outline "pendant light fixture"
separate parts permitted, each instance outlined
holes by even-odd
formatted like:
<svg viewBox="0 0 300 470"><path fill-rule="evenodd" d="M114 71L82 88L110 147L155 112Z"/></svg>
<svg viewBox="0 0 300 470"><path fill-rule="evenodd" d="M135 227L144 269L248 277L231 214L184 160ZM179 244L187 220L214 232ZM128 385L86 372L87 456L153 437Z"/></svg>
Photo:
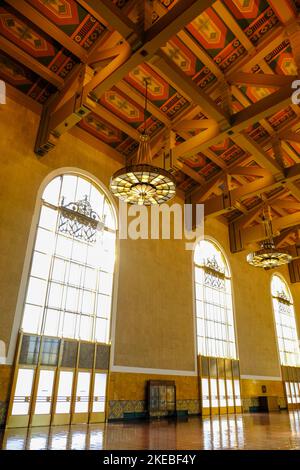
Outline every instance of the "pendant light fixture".
<svg viewBox="0 0 300 470"><path fill-rule="evenodd" d="M113 174L111 178L110 185L111 192L117 197L124 202L132 204L145 205L158 205L166 202L175 196L176 192L176 181L174 177L171 173L164 169L153 165L150 144L150 138L147 132L147 128L146 124L147 118L148 90L148 80L144 78L145 88L145 98L144 121L143 131L140 136L140 141L138 150L135 161L132 165L122 168Z"/></svg>
<svg viewBox="0 0 300 470"><path fill-rule="evenodd" d="M270 207L263 209L262 219L265 229L266 238L261 245L261 249L255 252L248 254L247 258L247 262L252 265L256 267L260 267L266 269L271 269L288 263L292 260L292 256L286 252L276 249L274 241L274 237L272 223L272 219L271 214Z"/></svg>

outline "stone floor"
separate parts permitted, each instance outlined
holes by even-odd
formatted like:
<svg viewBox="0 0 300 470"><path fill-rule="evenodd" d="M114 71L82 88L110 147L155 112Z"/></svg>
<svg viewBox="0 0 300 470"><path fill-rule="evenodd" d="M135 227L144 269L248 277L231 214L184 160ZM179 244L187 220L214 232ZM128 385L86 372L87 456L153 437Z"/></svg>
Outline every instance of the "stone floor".
<svg viewBox="0 0 300 470"><path fill-rule="evenodd" d="M107 424L91 425L58 426L49 428L13 429L0 433L0 448L5 449L58 449L93 449L97 450L104 449L112 450L139 449L161 450L209 449L300 449L300 410L291 412L281 412L266 414L262 413L252 414L221 416L203 418L193 417L186 420L170 421L164 420L148 422L111 423Z"/></svg>

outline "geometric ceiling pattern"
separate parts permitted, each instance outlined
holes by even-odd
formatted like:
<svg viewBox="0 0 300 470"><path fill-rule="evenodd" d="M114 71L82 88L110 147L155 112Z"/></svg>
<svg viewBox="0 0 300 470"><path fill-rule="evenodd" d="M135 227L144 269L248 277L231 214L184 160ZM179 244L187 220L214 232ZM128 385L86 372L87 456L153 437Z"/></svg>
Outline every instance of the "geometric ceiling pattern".
<svg viewBox="0 0 300 470"><path fill-rule="evenodd" d="M84 107L79 110L74 106L73 112L48 133L58 135L65 133L66 122L77 126L83 139L88 136L102 151L130 162L136 154L145 118L154 157L172 154L172 171L189 201L205 203L207 217L214 216L243 232L244 242L258 242L253 229L261 225L261 211L264 204L269 204L282 239L278 241L282 246L295 242L299 236L296 217L300 206L300 191L298 169L300 162L300 107L291 101L291 82L298 77L300 64L299 1L295 0L157 0L149 1L119 0L23 0L7 0L0 3L0 78L23 94L47 108L52 116L53 99L59 109L66 92L68 97L82 94ZM145 78L148 83L149 112L144 116ZM45 144L40 153L47 152L52 145Z"/></svg>

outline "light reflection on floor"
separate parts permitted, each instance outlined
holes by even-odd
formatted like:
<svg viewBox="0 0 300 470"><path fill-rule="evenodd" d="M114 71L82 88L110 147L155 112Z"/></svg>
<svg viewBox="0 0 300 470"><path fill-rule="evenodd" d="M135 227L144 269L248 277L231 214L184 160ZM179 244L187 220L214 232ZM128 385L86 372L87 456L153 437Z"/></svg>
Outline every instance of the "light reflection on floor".
<svg viewBox="0 0 300 470"><path fill-rule="evenodd" d="M300 411L289 412L249 414L239 415L226 415L202 418L192 417L187 420L169 421L165 420L146 422L138 422L64 426L15 429L6 430L2 435L2 448L8 450L20 450L24 449L37 450L49 449L56 450L74 449L79 450L89 449L94 450L108 449L112 450L123 449L170 449L203 449L207 450L218 449L300 449Z"/></svg>

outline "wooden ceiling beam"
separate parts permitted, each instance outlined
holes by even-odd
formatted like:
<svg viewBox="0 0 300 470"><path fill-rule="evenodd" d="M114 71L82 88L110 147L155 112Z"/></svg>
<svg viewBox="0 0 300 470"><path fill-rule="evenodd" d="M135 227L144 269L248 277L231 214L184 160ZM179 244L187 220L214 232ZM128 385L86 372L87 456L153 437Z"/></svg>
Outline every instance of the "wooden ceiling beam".
<svg viewBox="0 0 300 470"><path fill-rule="evenodd" d="M236 201L241 202L246 199L255 196L260 196L263 194L279 187L285 188L289 188L289 184L294 182L300 178L300 164L285 170L285 179L281 181L276 180L273 175L270 174L264 178L260 178L250 183L230 191L225 195L215 197L205 201L205 212L207 216L214 217L224 214L230 211L234 210ZM199 203L201 199L201 195L205 188L201 188L191 196L191 203Z"/></svg>
<svg viewBox="0 0 300 470"><path fill-rule="evenodd" d="M274 201L272 205L275 207L277 207L285 209L294 209L299 211L300 213L300 202L296 202L286 199L276 199L276 201Z"/></svg>
<svg viewBox="0 0 300 470"><path fill-rule="evenodd" d="M227 165L225 161L219 156L218 156L208 148L203 151L203 154L206 156L214 163L223 170L227 170Z"/></svg>
<svg viewBox="0 0 300 470"><path fill-rule="evenodd" d="M125 157L119 152L113 148L97 138L84 129L78 126L74 126L70 131L70 134L74 137L79 139L89 145L97 151L102 153L104 157L108 157L112 159L122 166L125 165Z"/></svg>
<svg viewBox="0 0 300 470"><path fill-rule="evenodd" d="M258 64L265 63L264 58L269 54L282 42L286 39L286 29L282 26L277 26L264 38L263 38L258 46L253 49L250 55L248 54L234 65L226 75L227 79L230 80L230 75L238 71L249 71L253 67Z"/></svg>
<svg viewBox="0 0 300 470"><path fill-rule="evenodd" d="M288 141L295 142L300 144L300 133L297 133L293 131L285 131L283 132L278 134L278 137L286 141Z"/></svg>
<svg viewBox="0 0 300 470"><path fill-rule="evenodd" d="M172 9L156 22L147 30L143 33L142 41L138 42L129 48L128 54L119 59L119 63L112 66L107 74L104 71L98 72L89 85L85 88L84 93L87 94L91 93L98 98L107 90L123 79L128 73L142 63L149 60L167 41L202 12L213 4L214 0L180 0Z"/></svg>
<svg viewBox="0 0 300 470"><path fill-rule="evenodd" d="M234 141L234 136L239 134L242 130L259 121L290 105L291 99L291 91L289 87L283 87L276 92L249 106L231 117L232 125L229 131L218 132L216 128L210 135L203 132L178 145L175 150L176 157L187 158L192 156L200 152L204 152L209 146L217 144L229 137Z"/></svg>
<svg viewBox="0 0 300 470"><path fill-rule="evenodd" d="M145 103L145 97L141 95L138 91L123 80L116 84L117 88L130 97L140 106L144 109ZM148 110L151 114L162 122L163 122L166 127L169 128L171 127L171 120L156 106L149 100L147 106Z"/></svg>
<svg viewBox="0 0 300 470"><path fill-rule="evenodd" d="M181 121L180 121L173 125L172 124L172 128L176 131L189 131L197 129L207 129L212 126L215 126L215 121L211 119L201 119L195 120L193 119L189 120L185 119Z"/></svg>
<svg viewBox="0 0 300 470"><path fill-rule="evenodd" d="M243 85L247 85L261 88L262 87L276 87L291 86L291 79L295 80L298 78L297 76L283 75L256 73L237 72L232 74L228 80L229 83Z"/></svg>
<svg viewBox="0 0 300 470"><path fill-rule="evenodd" d="M245 134L241 133L239 134L235 134L231 137L234 142L240 147L252 155L254 160L261 166L266 169L272 174L276 176L280 176L284 177L282 168L278 164L276 161L271 158L263 148L259 145L250 137Z"/></svg>
<svg viewBox="0 0 300 470"><path fill-rule="evenodd" d="M78 44L75 42L65 33L53 23L27 2L18 0L7 0L7 3L26 18L27 18L34 24L50 37L57 41L61 45L68 50L84 63L87 63L88 55L86 51Z"/></svg>
<svg viewBox="0 0 300 470"><path fill-rule="evenodd" d="M229 118L215 102L211 99L209 95L201 90L192 79L185 74L163 51L159 51L155 57L151 61L151 66L161 74L188 100L204 108L206 113L213 119L217 121L222 129L230 127Z"/></svg>
<svg viewBox="0 0 300 470"><path fill-rule="evenodd" d="M227 136L227 132L220 133L217 123L213 128L213 126L180 144L177 145L174 149L173 155L175 160L181 157L187 158L195 155L201 151L203 151L210 146L218 143L223 139L224 140Z"/></svg>
<svg viewBox="0 0 300 470"><path fill-rule="evenodd" d="M290 86L282 87L277 91L269 95L245 109L235 114L232 118L232 131L239 132L253 124L289 106L291 102L291 85L293 80L290 81Z"/></svg>
<svg viewBox="0 0 300 470"><path fill-rule="evenodd" d="M248 244L265 240L266 236L263 224L260 224L255 226L244 229L240 231L240 235L242 244L242 247L246 247ZM299 213L290 214L283 217L273 218L272 223L273 228L273 232L281 231L288 228L293 227L299 224Z"/></svg>
<svg viewBox="0 0 300 470"><path fill-rule="evenodd" d="M297 13L296 9L290 0L283 0L283 1L279 3L278 0L268 0L268 2L277 16L283 24L288 24L293 21L297 17Z"/></svg>
<svg viewBox="0 0 300 470"><path fill-rule="evenodd" d="M86 105L91 111L93 113L102 118L135 140L139 142L141 133L136 129L131 126L115 115L100 104L93 101L87 98Z"/></svg>
<svg viewBox="0 0 300 470"><path fill-rule="evenodd" d="M250 225L253 221L257 220L259 214L262 214L262 209L267 205L274 207L277 200L280 197L287 194L285 188L283 188L274 195L270 197L266 197L266 195L262 193L260 201L252 208L247 210L247 214L238 216L232 220L236 226L242 229Z"/></svg>
<svg viewBox="0 0 300 470"><path fill-rule="evenodd" d="M204 185L206 181L204 177L199 173L194 170L190 167L184 162L182 162L179 160L177 160L174 166L175 166L179 169L185 174L191 178L201 186L203 186Z"/></svg>
<svg viewBox="0 0 300 470"><path fill-rule="evenodd" d="M13 43L2 36L0 36L0 49L28 68L29 68L35 73L53 85L58 89L62 89L64 85L64 80L58 75L53 72L48 68L40 63L34 58L30 55L21 49Z"/></svg>
<svg viewBox="0 0 300 470"><path fill-rule="evenodd" d="M199 45L186 30L183 30L178 32L177 36L196 56L217 78L223 78L224 74L223 73L216 63L204 49L199 46Z"/></svg>
<svg viewBox="0 0 300 470"><path fill-rule="evenodd" d="M281 247L284 243L291 235L295 233L296 234L300 229L300 225L297 225L293 227L289 227L288 229L282 231L278 237L277 235L274 239L275 245L277 247Z"/></svg>
<svg viewBox="0 0 300 470"><path fill-rule="evenodd" d="M213 6L213 8L217 13L223 21L233 33L248 52L254 51L254 46L250 40L241 28L233 16L223 3L219 0L217 0Z"/></svg>
<svg viewBox="0 0 300 470"><path fill-rule="evenodd" d="M141 30L139 26L131 21L127 16L123 14L121 10L110 0L87 0L89 1L78 0L81 5L88 11L99 21L103 23L110 29L114 29L120 33L123 38L128 39L132 34L141 35Z"/></svg>
<svg viewBox="0 0 300 470"><path fill-rule="evenodd" d="M266 169L255 166L249 165L251 166L236 166L229 170L228 173L232 175L255 176L258 177L265 177L268 175L268 171Z"/></svg>
<svg viewBox="0 0 300 470"><path fill-rule="evenodd" d="M219 185L224 179L226 175L222 174L220 174L214 178L202 188L199 189L198 195L198 199L199 203L201 203L205 201L216 189Z"/></svg>

